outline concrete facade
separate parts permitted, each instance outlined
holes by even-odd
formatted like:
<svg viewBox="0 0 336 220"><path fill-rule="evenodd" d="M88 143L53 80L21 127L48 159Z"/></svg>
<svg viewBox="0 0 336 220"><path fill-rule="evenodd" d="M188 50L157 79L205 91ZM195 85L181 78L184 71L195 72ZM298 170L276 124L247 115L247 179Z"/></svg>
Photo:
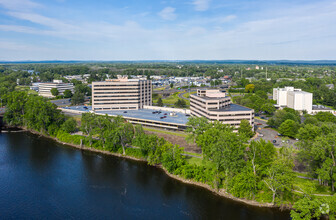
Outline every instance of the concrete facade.
<svg viewBox="0 0 336 220"><path fill-rule="evenodd" d="M51 98L54 97L51 93L51 89L55 88L58 90L59 94L59 95L63 95L63 94L65 90L70 90L73 94L74 92L74 87L73 83L63 83L62 80L53 80L53 82L47 83L39 83L38 86L39 95L45 97Z"/></svg>
<svg viewBox="0 0 336 220"><path fill-rule="evenodd" d="M227 96L223 93L218 90L198 90L196 95L194 94L190 95L190 104L191 116L204 117L211 121L219 121L224 124L228 124L232 126L236 129L239 127L241 120L245 120L249 121L253 128L254 126L254 110L238 105L231 103L231 98Z"/></svg>
<svg viewBox="0 0 336 220"><path fill-rule="evenodd" d="M109 80L101 82L92 82L92 106L93 110L131 110L142 109L144 105L152 106L152 86L150 80L129 79L123 78Z"/></svg>
<svg viewBox="0 0 336 220"><path fill-rule="evenodd" d="M285 107L291 108L298 111L307 111L307 113L311 114L312 112L312 108L313 94L308 92L303 91L300 89L296 89L293 87L286 87L284 88L274 88L273 91L273 100L277 100L277 104L280 108Z"/></svg>

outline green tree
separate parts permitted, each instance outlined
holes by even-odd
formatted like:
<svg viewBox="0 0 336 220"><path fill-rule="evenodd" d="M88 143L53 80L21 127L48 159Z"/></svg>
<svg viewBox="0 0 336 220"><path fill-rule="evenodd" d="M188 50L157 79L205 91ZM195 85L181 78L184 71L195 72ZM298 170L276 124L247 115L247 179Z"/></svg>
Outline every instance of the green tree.
<svg viewBox="0 0 336 220"><path fill-rule="evenodd" d="M279 128L279 132L284 135L290 137L296 137L296 136L298 132L299 127L298 123L290 119L288 119L281 124Z"/></svg>
<svg viewBox="0 0 336 220"><path fill-rule="evenodd" d="M52 95L56 97L58 94L59 96L59 92L57 88L52 88L50 91Z"/></svg>
<svg viewBox="0 0 336 220"><path fill-rule="evenodd" d="M247 151L248 161L251 163L254 175L262 175L266 174L266 170L274 160L276 156L276 150L273 144L269 142L265 142L265 140L261 139L258 141L251 141Z"/></svg>
<svg viewBox="0 0 336 220"><path fill-rule="evenodd" d="M313 116L319 120L319 121L324 122L329 122L336 123L336 115L335 117L332 113L328 112L319 112L315 115Z"/></svg>
<svg viewBox="0 0 336 220"><path fill-rule="evenodd" d="M119 131L120 142L122 146L123 150L123 154L125 155L125 149L126 145L131 143L134 135L134 129L132 124L130 123L123 123L122 126L118 127L120 128Z"/></svg>
<svg viewBox="0 0 336 220"><path fill-rule="evenodd" d="M77 123L75 119L74 118L70 118L68 119L62 124L61 129L68 133L72 133L76 131L77 125Z"/></svg>
<svg viewBox="0 0 336 220"><path fill-rule="evenodd" d="M163 102L161 98L162 97L159 97L157 103L158 106L162 107L163 106Z"/></svg>
<svg viewBox="0 0 336 220"><path fill-rule="evenodd" d="M255 89L255 85L253 84L247 84L245 87L245 92L252 93L253 93Z"/></svg>
<svg viewBox="0 0 336 220"><path fill-rule="evenodd" d="M204 117L189 117L186 125L188 126L186 130L189 133L186 139L195 143L199 135L203 134L209 127L210 125L209 121Z"/></svg>
<svg viewBox="0 0 336 220"><path fill-rule="evenodd" d="M72 93L71 90L67 89L68 90L65 90L63 94L64 94L64 98L71 98L72 97Z"/></svg>
<svg viewBox="0 0 336 220"><path fill-rule="evenodd" d="M169 148L163 153L162 165L168 170L168 172L172 173L178 168L185 164L185 157L183 154L183 148L181 148L177 145L174 146Z"/></svg>
<svg viewBox="0 0 336 220"><path fill-rule="evenodd" d="M261 106L261 110L267 113L268 114L273 114L276 110L273 104L269 103L266 103Z"/></svg>
<svg viewBox="0 0 336 220"><path fill-rule="evenodd" d="M187 106L185 100L181 99L178 99L175 103L175 105L174 103L175 107L180 108L186 108Z"/></svg>
<svg viewBox="0 0 336 220"><path fill-rule="evenodd" d="M84 94L76 91L72 97L71 100L72 105L76 105L84 103Z"/></svg>
<svg viewBox="0 0 336 220"><path fill-rule="evenodd" d="M272 197L272 201L273 205L275 203L275 199L278 194L282 192L289 191L293 188L292 187L294 176L292 169L292 167L280 160L276 160L267 170L267 178L263 180L266 186L271 190L273 195Z"/></svg>
<svg viewBox="0 0 336 220"><path fill-rule="evenodd" d="M173 83L170 83L170 87L171 89L175 86L174 85Z"/></svg>
<svg viewBox="0 0 336 220"><path fill-rule="evenodd" d="M252 127L249 122L250 121L245 120L241 120L241 121L240 125L238 129L238 133L241 134L245 135L250 138L254 136L254 131L253 133Z"/></svg>
<svg viewBox="0 0 336 220"><path fill-rule="evenodd" d="M95 114L91 113L84 113L82 114L81 123L81 130L82 132L83 130L84 134L87 134L89 138L90 146L92 146L92 137L94 132L95 122L94 117L95 119Z"/></svg>

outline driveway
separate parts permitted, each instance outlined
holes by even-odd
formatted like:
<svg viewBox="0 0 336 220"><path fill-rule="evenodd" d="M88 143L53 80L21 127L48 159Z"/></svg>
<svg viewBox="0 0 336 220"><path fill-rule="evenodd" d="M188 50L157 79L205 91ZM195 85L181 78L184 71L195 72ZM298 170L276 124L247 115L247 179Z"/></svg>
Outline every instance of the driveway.
<svg viewBox="0 0 336 220"><path fill-rule="evenodd" d="M294 139L287 138L280 136L279 136L277 131L270 128L264 128L267 126L266 121L261 120L259 119L255 119L255 123L257 127L255 131L259 134L257 138L253 139L256 140L263 139L266 141L271 141L274 145L276 147L288 146L289 145L293 146L298 142ZM277 143L273 143L273 140L277 141L275 142ZM286 140L284 143L283 140ZM287 144L286 142L287 140Z"/></svg>

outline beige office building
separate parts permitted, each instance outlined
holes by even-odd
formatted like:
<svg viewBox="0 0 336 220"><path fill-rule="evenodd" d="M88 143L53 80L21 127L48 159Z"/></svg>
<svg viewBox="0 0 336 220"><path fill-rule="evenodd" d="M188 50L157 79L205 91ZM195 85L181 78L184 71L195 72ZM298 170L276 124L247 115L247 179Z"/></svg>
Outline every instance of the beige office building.
<svg viewBox="0 0 336 220"><path fill-rule="evenodd" d="M219 121L225 124L228 124L232 126L236 129L239 127L241 120L245 120L249 121L253 129L254 125L254 111L255 110L238 105L231 102L231 98L224 93L218 90L197 90L197 94L190 94L190 104L191 116L204 117L211 121Z"/></svg>
<svg viewBox="0 0 336 220"><path fill-rule="evenodd" d="M117 79L112 79L101 82L92 82L92 110L131 110L142 109L144 105L152 106L152 86L150 80L129 79L126 77L120 77Z"/></svg>
<svg viewBox="0 0 336 220"><path fill-rule="evenodd" d="M39 91L39 95L50 98L54 97L51 93L51 89L55 88L58 90L59 94L59 95L63 95L63 94L65 90L70 90L73 94L74 92L74 87L73 83L63 83L62 80L53 80L53 82L47 83L39 83L38 87Z"/></svg>

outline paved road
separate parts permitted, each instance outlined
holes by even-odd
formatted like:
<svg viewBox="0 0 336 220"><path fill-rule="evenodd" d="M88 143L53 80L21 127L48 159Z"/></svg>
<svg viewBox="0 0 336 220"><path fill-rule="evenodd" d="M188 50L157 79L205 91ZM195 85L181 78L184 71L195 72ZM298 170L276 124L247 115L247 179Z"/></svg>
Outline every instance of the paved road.
<svg viewBox="0 0 336 220"><path fill-rule="evenodd" d="M190 99L183 96L183 95L190 92L187 91L186 92L180 93L178 94L179 98L187 100L188 100Z"/></svg>
<svg viewBox="0 0 336 220"><path fill-rule="evenodd" d="M71 105L71 100L70 102L68 97L67 99L63 99L53 100L49 101L57 105L58 106L66 106Z"/></svg>

